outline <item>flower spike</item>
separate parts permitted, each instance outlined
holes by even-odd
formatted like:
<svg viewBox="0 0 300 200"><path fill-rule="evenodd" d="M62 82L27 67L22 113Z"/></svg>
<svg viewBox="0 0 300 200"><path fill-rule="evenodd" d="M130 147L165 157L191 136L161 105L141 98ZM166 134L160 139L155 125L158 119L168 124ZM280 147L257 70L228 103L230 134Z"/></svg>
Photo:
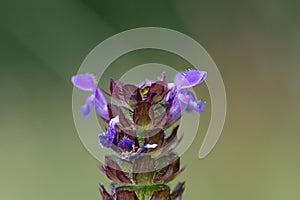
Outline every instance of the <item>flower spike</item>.
<svg viewBox="0 0 300 200"><path fill-rule="evenodd" d="M165 72L162 72L156 81L147 79L136 85L116 81L111 79L109 90L106 94L112 100L109 104L101 90L98 88L96 80L92 74L85 74L77 75L72 77L72 82L75 87L91 93L86 99L84 105L81 106L80 111L83 118L87 118L90 112L91 105L97 114L107 123L107 127L106 131L99 133L98 137L101 148L111 148L112 154L105 156L105 164L99 168L112 182L110 191L106 190L104 186L100 184L100 193L104 200L123 199L123 200L138 199L156 200L160 199L177 200L181 199L185 186L184 182L178 184L172 192L168 183L178 176L185 169L180 166L180 158L174 151L182 139L183 135L178 135L179 125L173 126L182 116L186 112L203 112L205 105L204 101L196 99L195 94L188 89L201 83L206 79L207 73L203 71L193 70L184 71L178 72L174 79L173 83L168 83ZM169 127L173 129L171 132L168 131Z"/></svg>

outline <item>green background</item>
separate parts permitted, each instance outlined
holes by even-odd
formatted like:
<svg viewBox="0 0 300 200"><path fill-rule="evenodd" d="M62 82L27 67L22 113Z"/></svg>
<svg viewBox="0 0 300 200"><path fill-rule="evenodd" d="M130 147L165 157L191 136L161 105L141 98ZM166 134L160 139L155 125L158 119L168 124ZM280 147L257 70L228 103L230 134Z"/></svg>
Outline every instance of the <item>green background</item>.
<svg viewBox="0 0 300 200"><path fill-rule="evenodd" d="M97 168L98 163L85 149L79 139L73 122L71 104L72 86L69 78L75 74L86 55L100 42L115 34L128 29L146 26L155 26L173 29L189 35L203 45L215 61L223 77L227 93L228 107L227 117L222 136L213 151L203 160L198 160L198 151L210 116L209 99L205 86L195 88L204 93L202 97L208 101L208 110L201 115L203 122L203 128L192 145L182 158L182 164L188 166L186 170L177 180L186 180L187 184L184 199L235 200L265 200L300 199L300 154L299 91L300 81L299 76L300 26L299 1L285 0L248 1L234 0L221 1L175 0L129 0L111 1L89 0L0 0L0 89L1 93L0 108L0 200L65 200L100 199L98 191L98 183L109 183ZM106 77L120 75L120 67L133 65L138 57L141 63L156 61L180 67L184 62L177 58L164 52L148 50L131 55L127 59L122 57L111 66Z"/></svg>

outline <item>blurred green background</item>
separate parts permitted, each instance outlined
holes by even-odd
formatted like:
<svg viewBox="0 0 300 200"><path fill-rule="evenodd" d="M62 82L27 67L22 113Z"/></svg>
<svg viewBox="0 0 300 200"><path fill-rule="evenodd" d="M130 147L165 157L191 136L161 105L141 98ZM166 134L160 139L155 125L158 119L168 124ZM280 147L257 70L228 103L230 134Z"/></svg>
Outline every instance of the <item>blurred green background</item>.
<svg viewBox="0 0 300 200"><path fill-rule="evenodd" d="M198 160L198 151L202 141L204 132L199 134L191 147L182 158L183 164L187 166L186 170L177 180L186 180L187 184L184 199L233 200L265 200L300 199L300 135L299 77L300 27L299 1L285 0L247 1L241 0L216 1L188 0L150 0L105 1L95 0L0 0L0 89L1 93L0 138L0 200L7 200L65 200L100 199L98 191L98 183L109 183L97 168L98 163L85 149L78 137L73 121L71 105L72 86L70 82L71 75L75 74L84 58L98 43L115 34L128 29L146 26L155 26L173 29L189 35L203 45L217 64L224 80L228 101L227 120L221 137L213 151L203 160ZM110 73L117 73L120 66L129 65L138 57L141 63L160 60L166 64L181 65L181 61L166 53L144 51L116 61L110 68ZM200 116L206 121L210 116L209 110ZM204 92L203 98L209 100L208 95Z"/></svg>

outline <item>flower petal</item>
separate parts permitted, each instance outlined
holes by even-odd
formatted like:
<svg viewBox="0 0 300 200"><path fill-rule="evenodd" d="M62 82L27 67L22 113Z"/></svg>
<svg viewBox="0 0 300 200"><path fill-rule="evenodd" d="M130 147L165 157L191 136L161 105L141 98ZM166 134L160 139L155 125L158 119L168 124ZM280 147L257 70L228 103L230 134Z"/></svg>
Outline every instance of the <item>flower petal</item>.
<svg viewBox="0 0 300 200"><path fill-rule="evenodd" d="M90 112L90 106L92 102L93 102L95 97L93 96L95 95L90 95L86 100L86 104L82 105L80 109L80 112L83 118L86 119L88 116Z"/></svg>
<svg viewBox="0 0 300 200"><path fill-rule="evenodd" d="M181 104L185 109L185 111L190 112L194 111L199 112L203 112L205 104L204 103L202 100L197 100L192 92L186 89L181 89L177 94L179 101L180 99Z"/></svg>
<svg viewBox="0 0 300 200"><path fill-rule="evenodd" d="M183 104L178 97L178 95L176 95L170 105L168 109L168 115L167 124L171 123L178 120L182 115L185 109L187 104Z"/></svg>
<svg viewBox="0 0 300 200"><path fill-rule="evenodd" d="M96 112L97 112L100 117L107 121L108 121L109 117L108 108L107 104L108 104L101 90L97 87L95 91L94 108Z"/></svg>
<svg viewBox="0 0 300 200"><path fill-rule="evenodd" d="M197 112L203 112L205 108L205 104L203 100L197 100L199 101L195 100L197 101L190 101L189 105L187 107L186 111L188 112L192 110L196 111Z"/></svg>
<svg viewBox="0 0 300 200"><path fill-rule="evenodd" d="M170 103L172 100L173 102L174 97L175 97L177 92L175 87L172 87L169 91L166 97L166 101Z"/></svg>
<svg viewBox="0 0 300 200"><path fill-rule="evenodd" d="M178 90L184 88L189 88L201 83L202 82L205 80L207 73L203 71L193 70L188 70L190 71L183 72L179 72L175 77L174 82Z"/></svg>
<svg viewBox="0 0 300 200"><path fill-rule="evenodd" d="M81 116L85 119L87 118L90 112L90 105L85 104L81 106L80 111Z"/></svg>
<svg viewBox="0 0 300 200"><path fill-rule="evenodd" d="M134 145L135 145L135 141L132 140L126 137L125 137L121 139L118 144L118 147L122 149L123 150L127 151L131 151L132 150Z"/></svg>
<svg viewBox="0 0 300 200"><path fill-rule="evenodd" d="M92 75L88 74L82 74L78 75L72 76L72 82L74 86L82 90L87 91L93 91L96 86L96 81L94 77Z"/></svg>
<svg viewBox="0 0 300 200"><path fill-rule="evenodd" d="M97 87L95 91L95 99L99 102L100 106L107 106L107 101L104 96L101 90Z"/></svg>
<svg viewBox="0 0 300 200"><path fill-rule="evenodd" d="M194 111L198 112L202 112L204 111L205 103L201 100L197 100L192 92L186 89L181 89L179 93L181 98L180 99L181 101L187 105L185 111L190 112Z"/></svg>
<svg viewBox="0 0 300 200"><path fill-rule="evenodd" d="M108 125L106 135L109 141L113 142L115 139L117 134L117 130L115 125L119 122L119 116L114 117L116 118L111 119Z"/></svg>
<svg viewBox="0 0 300 200"><path fill-rule="evenodd" d="M108 125L106 133L102 132L98 135L100 142L100 144L104 147L108 148L111 147L116 138L117 134L117 130L115 126L117 122L118 124L119 122L119 116L114 117L116 118L111 119Z"/></svg>
<svg viewBox="0 0 300 200"><path fill-rule="evenodd" d="M98 133L100 134L98 135L101 146L105 148L108 148L112 146L112 142L107 138L107 136L105 132L100 132L102 133Z"/></svg>
<svg viewBox="0 0 300 200"><path fill-rule="evenodd" d="M186 89L181 89L177 94L177 98L179 99L180 103L184 105L186 107L189 103L189 102L191 99L192 98L196 99L195 98L193 94L193 93Z"/></svg>

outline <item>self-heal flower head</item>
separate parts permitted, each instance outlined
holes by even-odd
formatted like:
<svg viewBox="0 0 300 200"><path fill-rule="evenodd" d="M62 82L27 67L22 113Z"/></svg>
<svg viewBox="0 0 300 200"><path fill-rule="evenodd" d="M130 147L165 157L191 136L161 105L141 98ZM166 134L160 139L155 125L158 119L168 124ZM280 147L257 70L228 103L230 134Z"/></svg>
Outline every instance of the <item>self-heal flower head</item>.
<svg viewBox="0 0 300 200"><path fill-rule="evenodd" d="M83 118L87 118L90 112L90 106L93 105L95 110L98 114L103 120L108 121L109 119L108 111L107 102L102 92L97 86L95 78L92 75L88 74L81 74L72 77L72 82L74 86L84 91L91 91L92 93L91 95L87 97L85 104L80 108L80 112Z"/></svg>
<svg viewBox="0 0 300 200"><path fill-rule="evenodd" d="M194 70L191 70L178 73L174 78L174 83L168 83L164 71L156 81L147 79L136 85L125 83L111 79L110 84L109 91L105 92L112 101L108 103L100 90L97 86L94 77L88 74L77 75L71 78L73 83L77 88L93 93L86 100L85 104L80 109L81 114L85 119L89 114L91 105L107 124L106 130L98 135L100 144L102 148L109 148L113 150L113 154L105 156L105 164L100 168L112 182L111 192L108 191L101 185L100 191L103 198L107 200L120 199L169 199L171 200L182 199L182 194L184 190L184 183L179 183L172 192L168 184L185 169L180 167L180 159L177 154L173 152L180 142L183 137L178 135L179 125L173 127L174 123L180 119L184 112L202 112L204 108L204 102L201 100L197 100L194 94L188 89L203 82L206 77L206 72ZM167 132L171 128L173 130Z"/></svg>

